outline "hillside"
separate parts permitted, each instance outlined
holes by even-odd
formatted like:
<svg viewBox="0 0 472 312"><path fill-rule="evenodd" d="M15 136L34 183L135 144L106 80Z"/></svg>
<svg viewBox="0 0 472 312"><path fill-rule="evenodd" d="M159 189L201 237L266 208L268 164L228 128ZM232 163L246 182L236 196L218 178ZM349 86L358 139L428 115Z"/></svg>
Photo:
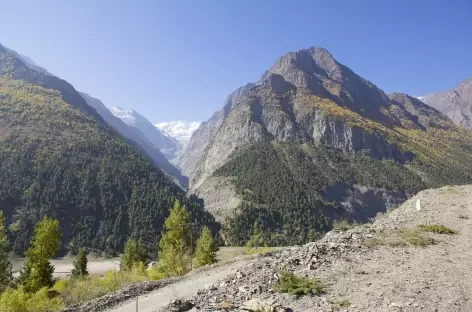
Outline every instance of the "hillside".
<svg viewBox="0 0 472 312"><path fill-rule="evenodd" d="M472 131L472 76L461 83L455 88L451 90L426 95L422 99L425 103L449 116L456 124Z"/></svg>
<svg viewBox="0 0 472 312"><path fill-rule="evenodd" d="M207 311L213 311L224 307L225 311L317 311L321 312L336 311L367 312L390 311L437 311L452 312L472 310L471 280L467 278L472 264L471 250L472 244L472 186L461 186L422 191L393 212L378 217L375 222L343 231L331 231L321 240L267 255L242 265L236 271L196 292L192 297L183 298L163 307L161 302L155 304L162 308L157 311ZM321 292L313 295L297 296L279 291L277 285L283 271L293 272L298 277L304 276L318 281L322 288ZM456 232L452 234L436 234L420 230L420 225L428 224L443 225ZM415 202L420 199L422 210L417 211ZM157 309L143 309L143 311L154 311ZM111 309L109 311L133 311Z"/></svg>
<svg viewBox="0 0 472 312"><path fill-rule="evenodd" d="M330 228L333 219L347 219L366 220L387 209L396 206L421 189L449 184L463 184L472 182L472 134L458 127L446 116L416 99L401 93L387 94L334 59L326 49L311 48L285 54L264 74L258 82L239 89L228 98L223 109L215 114L195 131L181 159L183 172L189 174L190 190L205 200L206 207L218 219L225 222L226 242L241 244L248 240L254 231L262 231L265 242L271 244L299 244L311 239Z"/></svg>
<svg viewBox="0 0 472 312"><path fill-rule="evenodd" d="M182 200L191 212L196 222L213 224L213 218L203 211L203 206L199 201L186 198L184 192L176 185L143 154L141 149L132 142L128 142L110 127L70 84L56 77L30 68L23 61L0 46L0 207L6 216L14 251L21 254L28 246L36 222L45 214L59 219L63 235L62 240L64 251L84 246L111 254L122 250L124 242L132 235L143 239L154 248L163 223L176 198Z"/></svg>

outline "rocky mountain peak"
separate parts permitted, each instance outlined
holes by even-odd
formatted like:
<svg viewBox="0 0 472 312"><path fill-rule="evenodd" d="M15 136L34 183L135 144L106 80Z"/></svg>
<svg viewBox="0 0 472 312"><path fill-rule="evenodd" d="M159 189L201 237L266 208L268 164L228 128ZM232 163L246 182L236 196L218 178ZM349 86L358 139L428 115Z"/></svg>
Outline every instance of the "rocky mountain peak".
<svg viewBox="0 0 472 312"><path fill-rule="evenodd" d="M470 77L451 90L430 94L423 97L422 101L447 115L450 118L457 124L467 129L472 130L472 77Z"/></svg>

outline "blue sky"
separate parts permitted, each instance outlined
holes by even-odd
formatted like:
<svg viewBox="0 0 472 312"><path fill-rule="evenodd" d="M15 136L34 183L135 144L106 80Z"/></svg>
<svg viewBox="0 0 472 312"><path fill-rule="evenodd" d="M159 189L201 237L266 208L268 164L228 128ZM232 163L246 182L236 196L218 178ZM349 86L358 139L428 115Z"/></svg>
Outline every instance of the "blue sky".
<svg viewBox="0 0 472 312"><path fill-rule="evenodd" d="M472 74L472 1L402 0L388 1L368 0L304 0L283 1L277 0L167 0L69 0L16 0L1 2L2 26L0 30L0 43L30 57L51 72L71 82L76 88L100 99L108 106L116 105L137 110L154 122L181 119L189 121L203 121L222 106L225 98L234 89L248 82L256 81L283 53L313 46L326 47L336 59L388 92L399 91L417 95L451 88Z"/></svg>

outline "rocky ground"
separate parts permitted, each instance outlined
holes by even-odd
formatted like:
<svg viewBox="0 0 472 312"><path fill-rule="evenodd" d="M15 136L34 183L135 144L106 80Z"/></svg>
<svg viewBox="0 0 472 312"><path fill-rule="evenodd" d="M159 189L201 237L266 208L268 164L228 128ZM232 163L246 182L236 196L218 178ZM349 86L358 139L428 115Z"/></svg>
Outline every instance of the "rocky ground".
<svg viewBox="0 0 472 312"><path fill-rule="evenodd" d="M375 222L344 231L330 232L322 240L302 246L297 246L259 258L244 265L224 279L200 289L193 297L174 301L157 311L363 311L472 311L472 185L422 191L397 209L383 216L379 216ZM276 286L283 269L298 275L318 279L325 287L325 293L318 295L295 296L278 292ZM434 244L421 247L410 244L400 233L405 229L414 229L423 224L442 224L458 232L454 235L437 234L415 231L423 240L434 239ZM417 210L416 203L420 198L421 210Z"/></svg>

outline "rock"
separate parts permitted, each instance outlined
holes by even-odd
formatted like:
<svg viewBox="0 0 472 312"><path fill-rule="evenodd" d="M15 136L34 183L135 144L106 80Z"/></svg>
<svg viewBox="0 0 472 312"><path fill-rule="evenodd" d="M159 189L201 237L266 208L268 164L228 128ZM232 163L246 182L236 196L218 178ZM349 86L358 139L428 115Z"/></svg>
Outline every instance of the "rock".
<svg viewBox="0 0 472 312"><path fill-rule="evenodd" d="M285 311L279 303L273 300L272 300L251 299L243 303L241 307L240 308L241 311L254 311L252 312L261 311L273 312L276 311ZM281 307L284 310L280 310Z"/></svg>

